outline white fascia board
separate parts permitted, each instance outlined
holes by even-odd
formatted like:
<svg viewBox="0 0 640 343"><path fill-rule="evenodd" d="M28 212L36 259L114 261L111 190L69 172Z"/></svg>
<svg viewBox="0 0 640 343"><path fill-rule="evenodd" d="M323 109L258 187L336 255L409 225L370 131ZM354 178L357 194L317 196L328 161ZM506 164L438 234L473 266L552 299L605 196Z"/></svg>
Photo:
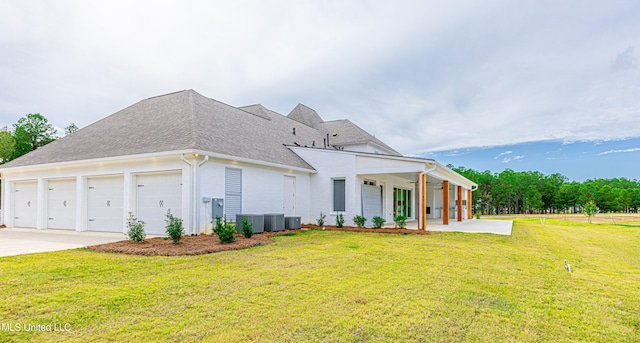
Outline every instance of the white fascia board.
<svg viewBox="0 0 640 343"><path fill-rule="evenodd" d="M227 160L247 163L272 167L281 169L311 173L318 173L315 170L273 163L227 155L209 152L201 150L189 149L191 150L182 150L132 155L118 156L113 157L61 162L29 166L25 166L10 168L0 168L0 174L27 170L32 171L36 171L59 168L72 167L80 167L89 165L117 163L136 160L170 158L188 154L197 154Z"/></svg>
<svg viewBox="0 0 640 343"><path fill-rule="evenodd" d="M208 155L209 157L246 163L252 164L272 167L276 168L309 173L317 173L317 171L313 169L304 168L286 165L268 162L253 159L245 158L223 154L204 151L202 150L195 150L190 153L196 153L202 155Z"/></svg>
<svg viewBox="0 0 640 343"><path fill-rule="evenodd" d="M426 169L424 167L420 168L402 167L395 168L391 167L389 168L381 168L361 169L357 169L356 172L359 175L364 175L387 174L410 173L417 173L422 172Z"/></svg>
<svg viewBox="0 0 640 343"><path fill-rule="evenodd" d="M342 146L347 147L351 145L368 144L369 144L380 150L383 150L389 152L395 152L395 150L383 146L374 142L365 140L365 141L352 142L337 144L334 145L338 146Z"/></svg>
<svg viewBox="0 0 640 343"><path fill-rule="evenodd" d="M186 153L193 153L193 151L176 151L172 152L164 152L130 155L102 158L83 160L68 161L27 166L23 166L4 169L0 168L0 173L9 173L17 171L23 171L25 170L34 171L70 167L76 167L99 164L104 164L117 163L125 161L140 160L158 158L166 158Z"/></svg>
<svg viewBox="0 0 640 343"><path fill-rule="evenodd" d="M442 180L447 180L459 185L465 186L466 188L474 190L477 188L477 184L471 181L465 177L448 168L440 163L436 161L436 170L429 172L429 175L436 177Z"/></svg>
<svg viewBox="0 0 640 343"><path fill-rule="evenodd" d="M429 164L431 168L437 162L432 159L428 159L411 157L391 155L379 154L362 152L350 151L339 150L333 149L315 148L311 147L302 147L286 145L290 149L295 152L296 149L312 151L325 152L336 153L349 154L357 156L371 157L389 160L409 161Z"/></svg>

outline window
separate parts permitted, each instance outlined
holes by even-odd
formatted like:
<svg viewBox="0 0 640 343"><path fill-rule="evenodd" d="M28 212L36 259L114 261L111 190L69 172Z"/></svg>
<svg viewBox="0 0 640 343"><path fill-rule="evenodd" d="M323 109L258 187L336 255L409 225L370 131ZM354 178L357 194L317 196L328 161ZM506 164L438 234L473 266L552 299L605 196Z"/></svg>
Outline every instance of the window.
<svg viewBox="0 0 640 343"><path fill-rule="evenodd" d="M345 179L333 179L333 212L344 212L346 209L345 202L346 204L345 197Z"/></svg>
<svg viewBox="0 0 640 343"><path fill-rule="evenodd" d="M396 216L403 215L409 218L413 217L412 216L412 194L411 190L404 189L398 188L394 188L394 217Z"/></svg>

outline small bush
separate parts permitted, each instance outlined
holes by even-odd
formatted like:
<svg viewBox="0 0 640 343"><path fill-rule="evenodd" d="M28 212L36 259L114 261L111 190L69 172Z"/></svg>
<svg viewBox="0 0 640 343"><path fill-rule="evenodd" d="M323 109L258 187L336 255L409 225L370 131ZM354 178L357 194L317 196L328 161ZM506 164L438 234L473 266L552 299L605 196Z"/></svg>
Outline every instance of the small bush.
<svg viewBox="0 0 640 343"><path fill-rule="evenodd" d="M317 220L318 227L319 226L323 226L325 222L326 216L321 210L320 215L320 216Z"/></svg>
<svg viewBox="0 0 640 343"><path fill-rule="evenodd" d="M336 225L338 228L342 228L344 224L345 220L343 215L342 213L338 213L336 217Z"/></svg>
<svg viewBox="0 0 640 343"><path fill-rule="evenodd" d="M246 216L244 216L242 222L242 233L245 238L251 238L254 233L254 231L251 223L248 221Z"/></svg>
<svg viewBox="0 0 640 343"><path fill-rule="evenodd" d="M167 219L165 220L166 224L166 232L168 237L173 240L173 244L179 244L181 239L184 234L183 222L182 219L176 217L171 214L170 210L168 210L166 216Z"/></svg>
<svg viewBox="0 0 640 343"><path fill-rule="evenodd" d="M355 215L353 219L354 223L360 228L364 227L365 224L367 220L365 217L359 215Z"/></svg>
<svg viewBox="0 0 640 343"><path fill-rule="evenodd" d="M223 219L217 216L216 221L216 226L213 232L218 235L221 243L230 243L235 242L236 227L232 222L227 222L226 217Z"/></svg>
<svg viewBox="0 0 640 343"><path fill-rule="evenodd" d="M385 219L379 216L374 216L376 217L373 217L372 221L374 225L374 228L378 229L382 227L386 221Z"/></svg>
<svg viewBox="0 0 640 343"><path fill-rule="evenodd" d="M402 229L406 228L406 225L407 217L403 215L399 215L394 218L394 220L396 228L400 228Z"/></svg>
<svg viewBox="0 0 640 343"><path fill-rule="evenodd" d="M476 219L480 219L481 215L481 214L480 212L476 212L474 215Z"/></svg>
<svg viewBox="0 0 640 343"><path fill-rule="evenodd" d="M129 239L137 243L141 242L145 239L146 235L144 231L144 223L140 222L130 211L129 213L129 217L127 221L127 227L128 229L127 234Z"/></svg>

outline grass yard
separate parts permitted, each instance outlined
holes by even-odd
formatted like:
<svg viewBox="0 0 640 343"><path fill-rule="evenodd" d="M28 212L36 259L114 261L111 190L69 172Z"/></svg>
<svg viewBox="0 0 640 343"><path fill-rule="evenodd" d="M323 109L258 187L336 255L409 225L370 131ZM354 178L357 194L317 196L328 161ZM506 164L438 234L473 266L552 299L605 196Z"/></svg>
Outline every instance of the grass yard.
<svg viewBox="0 0 640 343"><path fill-rule="evenodd" d="M79 250L0 258L0 341L95 341L150 342L154 341L363 342L397 341L408 342L640 342L640 227L635 225L589 224L550 219L542 226L538 218L516 218L512 237L478 234L436 233L429 235L395 235L314 230L275 238L275 243L250 249L187 257L143 257ZM8 331L39 324L52 326L50 331ZM564 270L564 259L572 265L572 275Z"/></svg>

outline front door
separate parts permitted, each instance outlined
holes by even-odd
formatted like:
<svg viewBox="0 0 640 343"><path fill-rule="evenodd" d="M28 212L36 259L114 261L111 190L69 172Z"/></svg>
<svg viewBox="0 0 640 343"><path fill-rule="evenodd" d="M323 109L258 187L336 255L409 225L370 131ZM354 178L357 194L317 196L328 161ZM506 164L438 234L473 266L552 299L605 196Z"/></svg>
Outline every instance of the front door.
<svg viewBox="0 0 640 343"><path fill-rule="evenodd" d="M296 201L296 179L294 176L290 176L284 175L284 192L283 211L286 216L292 216L296 214L296 209L295 205Z"/></svg>

